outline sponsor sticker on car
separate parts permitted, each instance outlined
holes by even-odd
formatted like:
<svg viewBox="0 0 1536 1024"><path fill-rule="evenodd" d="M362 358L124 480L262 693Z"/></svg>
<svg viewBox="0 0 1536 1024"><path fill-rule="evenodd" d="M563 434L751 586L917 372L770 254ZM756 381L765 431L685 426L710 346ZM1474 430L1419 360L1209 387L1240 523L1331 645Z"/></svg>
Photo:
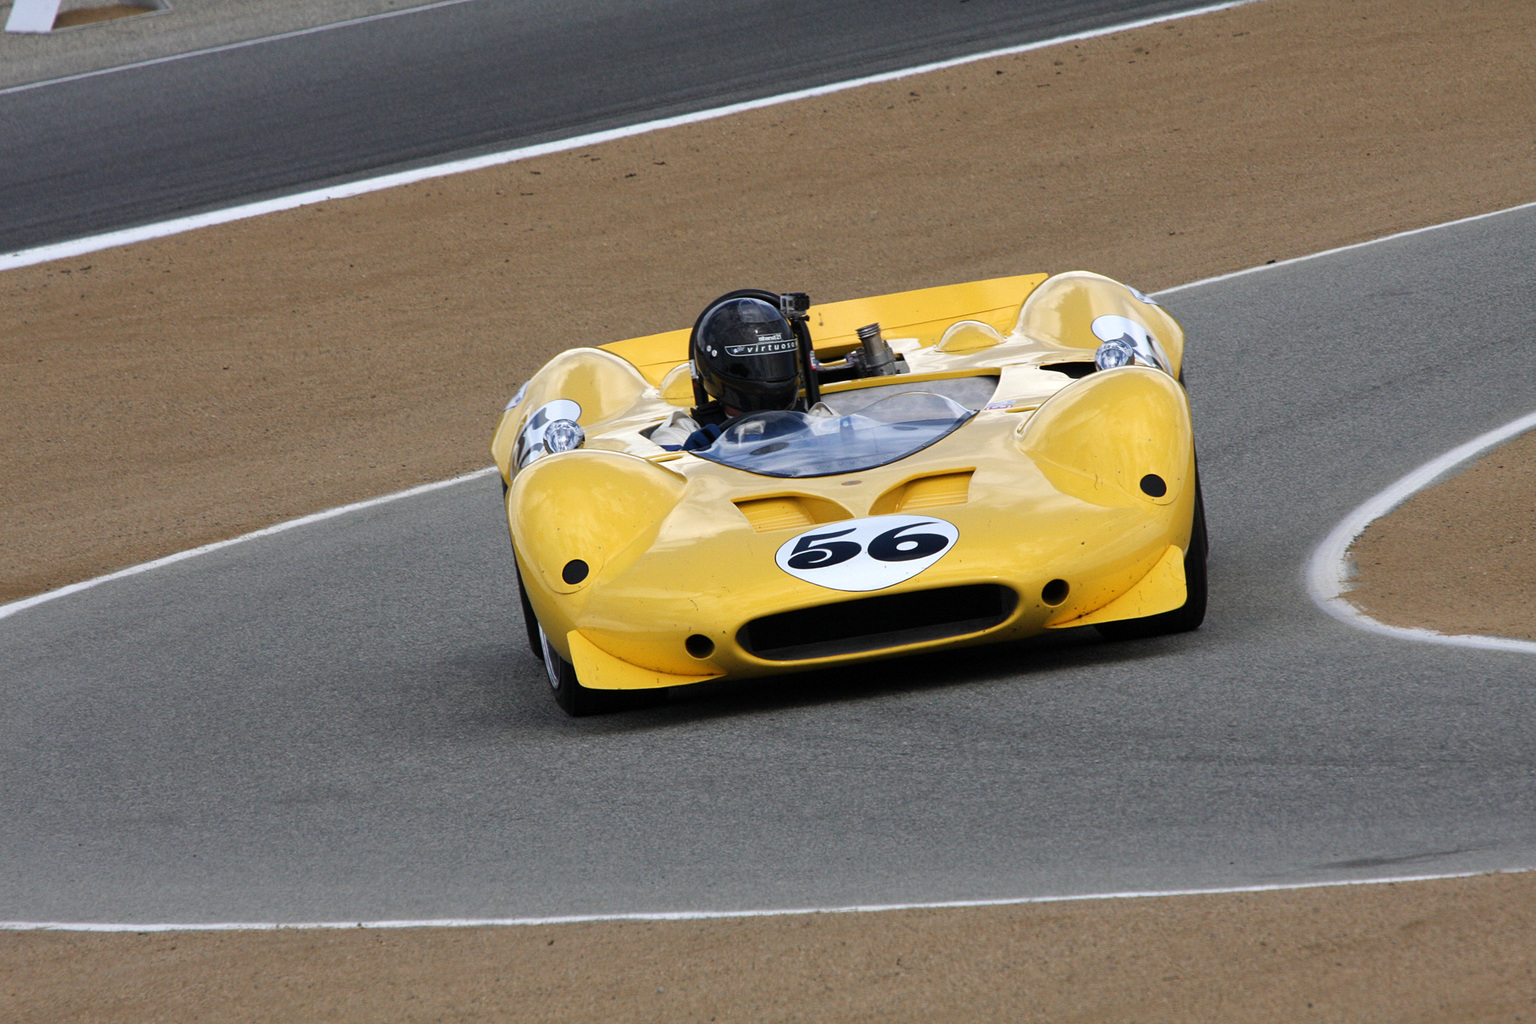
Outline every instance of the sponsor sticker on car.
<svg viewBox="0 0 1536 1024"><path fill-rule="evenodd" d="M946 521L932 516L890 515L826 524L800 534L781 545L775 556L776 564L786 573L818 586L841 591L862 592L879 590L910 580L943 557L958 540L958 528Z"/></svg>

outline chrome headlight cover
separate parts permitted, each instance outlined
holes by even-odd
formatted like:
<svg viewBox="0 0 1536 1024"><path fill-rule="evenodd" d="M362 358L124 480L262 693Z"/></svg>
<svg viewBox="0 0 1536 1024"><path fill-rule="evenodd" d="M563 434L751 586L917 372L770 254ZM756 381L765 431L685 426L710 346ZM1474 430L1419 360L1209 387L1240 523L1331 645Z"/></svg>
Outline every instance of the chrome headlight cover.
<svg viewBox="0 0 1536 1024"><path fill-rule="evenodd" d="M543 405L528 418L519 432L513 451L513 464L519 470L542 456L581 447L585 439L584 432L577 422L582 410L577 402L567 399L557 399ZM552 430L556 432L558 448L550 446L550 434Z"/></svg>
<svg viewBox="0 0 1536 1024"><path fill-rule="evenodd" d="M1115 338L1102 343L1096 351L1094 361L1098 370L1107 370L1133 364L1136 357L1135 347L1124 338Z"/></svg>
<svg viewBox="0 0 1536 1024"><path fill-rule="evenodd" d="M563 418L550 421L544 432L543 445L547 454L554 454L574 450L581 447L585 440L584 431L574 419Z"/></svg>
<svg viewBox="0 0 1536 1024"><path fill-rule="evenodd" d="M1156 368L1172 375L1171 364L1158 341L1144 325L1124 316L1109 314L1095 318L1091 325L1092 333L1102 342L1095 354L1095 362L1100 370L1135 364Z"/></svg>

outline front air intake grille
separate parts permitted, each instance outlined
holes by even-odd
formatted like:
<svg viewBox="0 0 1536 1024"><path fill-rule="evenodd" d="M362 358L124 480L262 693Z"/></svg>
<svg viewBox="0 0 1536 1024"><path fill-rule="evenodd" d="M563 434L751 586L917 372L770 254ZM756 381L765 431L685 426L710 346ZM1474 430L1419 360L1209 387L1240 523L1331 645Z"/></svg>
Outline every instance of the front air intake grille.
<svg viewBox="0 0 1536 1024"><path fill-rule="evenodd" d="M975 584L862 598L766 616L745 624L736 638L743 649L763 659L779 661L803 660L871 651L975 633L1000 624L1012 614L1018 599L1013 590L997 584Z"/></svg>

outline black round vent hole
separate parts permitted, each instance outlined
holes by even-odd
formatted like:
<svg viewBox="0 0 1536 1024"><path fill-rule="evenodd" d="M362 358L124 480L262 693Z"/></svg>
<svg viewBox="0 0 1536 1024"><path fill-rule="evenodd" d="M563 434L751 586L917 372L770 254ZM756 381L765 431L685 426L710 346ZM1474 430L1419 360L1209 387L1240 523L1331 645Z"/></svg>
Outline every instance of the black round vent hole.
<svg viewBox="0 0 1536 1024"><path fill-rule="evenodd" d="M1042 601L1049 606L1057 606L1066 600L1070 590L1069 584L1064 579L1053 579L1044 586L1041 593Z"/></svg>
<svg viewBox="0 0 1536 1024"><path fill-rule="evenodd" d="M1167 484L1161 477L1155 474L1147 474L1140 480L1140 486L1144 493L1154 498L1163 497L1167 492Z"/></svg>
<svg viewBox="0 0 1536 1024"><path fill-rule="evenodd" d="M586 579L590 571L588 564L584 560L574 559L564 565L562 572L562 579L568 585L577 585Z"/></svg>
<svg viewBox="0 0 1536 1024"><path fill-rule="evenodd" d="M697 659L709 658L714 652L715 646L712 640L700 634L692 634L685 640L685 648L690 655Z"/></svg>

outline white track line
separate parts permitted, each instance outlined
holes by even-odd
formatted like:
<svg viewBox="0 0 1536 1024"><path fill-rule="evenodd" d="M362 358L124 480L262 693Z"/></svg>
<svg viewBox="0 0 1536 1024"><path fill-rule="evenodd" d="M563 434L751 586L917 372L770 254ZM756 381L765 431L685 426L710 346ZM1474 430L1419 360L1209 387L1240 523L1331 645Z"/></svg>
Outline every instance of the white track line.
<svg viewBox="0 0 1536 1024"><path fill-rule="evenodd" d="M1402 231L1380 237L1227 273L1164 289L1155 294L1161 296L1274 270L1347 252L1356 249L1374 246L1427 233L1438 231L1535 208L1536 202L1529 202L1499 210L1465 217L1450 221Z"/></svg>
<svg viewBox="0 0 1536 1024"><path fill-rule="evenodd" d="M297 518L235 537L179 552L148 562L15 601L0 606L0 620L28 608L89 589L104 583L140 574L227 547L338 517L350 513L408 498L484 477L498 471L493 466L450 479L434 482Z"/></svg>
<svg viewBox="0 0 1536 1024"><path fill-rule="evenodd" d="M1524 873L1525 869L1500 870L1363 879L1178 890L1127 891L1059 896L1024 897L1004 899L722 911L650 912L515 918L392 920L285 923L275 922L151 923L0 922L0 931L149 932L194 931L264 931L288 929L381 929L479 927L520 927L612 922L679 922L821 914L878 913L891 911L961 909L1127 899L1144 899L1260 893L1326 888L1452 880L1498 874Z"/></svg>
<svg viewBox="0 0 1536 1024"><path fill-rule="evenodd" d="M1492 636L1442 634L1431 630L1387 625L1371 618L1345 599L1352 573L1348 552L1354 541L1375 520L1381 518L1421 490L1427 488L1472 459L1536 427L1536 413L1531 413L1474 439L1417 468L1354 510L1351 514L1335 527L1314 551L1306 569L1307 592L1316 605L1335 618L1362 629L1395 638L1455 646L1536 654L1536 642Z"/></svg>
<svg viewBox="0 0 1536 1024"><path fill-rule="evenodd" d="M1230 0L1222 3L1030 43L942 61L614 129L346 183L267 200L0 255L0 271L67 258L214 225L500 165L704 121L969 64L1217 12L1258 2L1262 0ZM418 8L400 14L428 9Z"/></svg>

